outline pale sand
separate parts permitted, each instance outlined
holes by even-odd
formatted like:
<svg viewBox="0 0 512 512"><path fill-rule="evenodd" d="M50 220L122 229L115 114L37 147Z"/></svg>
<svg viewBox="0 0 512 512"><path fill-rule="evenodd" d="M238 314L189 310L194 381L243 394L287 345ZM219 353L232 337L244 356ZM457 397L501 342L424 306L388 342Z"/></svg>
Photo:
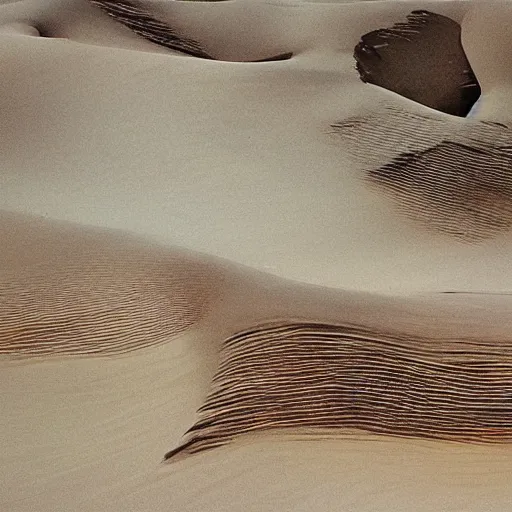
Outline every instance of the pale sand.
<svg viewBox="0 0 512 512"><path fill-rule="evenodd" d="M13 347L12 323L3 321L0 331L0 351L9 355L2 363L2 430L5 441L1 461L4 473L2 494L6 510L203 510L304 510L320 499L330 511L341 504L363 511L391 506L405 511L421 495L423 510L431 510L444 501L449 510L479 510L489 499L497 511L508 500L507 482L511 445L489 446L371 438L366 434L357 438L318 433L290 443L294 433L263 433L252 442L243 436L228 446L165 466L158 466L166 450L178 446L183 433L193 424L196 410L202 403L217 365L219 344L227 336L263 322L290 319L362 325L375 332L403 332L432 339L487 339L496 343L510 342L512 301L505 295L433 294L404 299L312 287L286 281L223 261L172 249L166 249L110 233L4 213L1 233L9 242L2 274L3 310L23 309L17 324L26 345ZM197 289L209 287L194 322L177 334L152 320L152 308L174 298L167 313L159 311L157 319L172 317L177 293L183 304L193 305ZM98 336L98 332L137 333L138 308L133 309L133 301L148 313L149 331L137 337L127 349L142 349L117 356L119 336ZM70 327L88 325L100 353L94 358L90 342ZM44 326L62 325L67 317L68 336L44 337ZM38 301L27 302L33 295L28 285L38 284ZM151 326L161 336L156 345L151 336ZM454 475L462 481L455 490L450 480ZM28 243L38 248L32 253L25 251ZM416 476L411 475L411 465L419 467ZM203 268L191 275L191 268ZM134 283L133 276L145 276Z"/></svg>
<svg viewBox="0 0 512 512"><path fill-rule="evenodd" d="M511 446L479 446L392 439L287 440L285 435L261 435L166 466L159 463L192 424L216 369L218 345L226 336L270 317L308 318L329 322L356 321L376 327L401 328L427 335L485 336L499 340L511 336L509 292L512 288L510 265L511 234L507 232L474 245L425 230L395 214L386 199L372 192L358 179L361 169L336 138L329 135L331 125L390 103L415 111L418 107L381 89L362 84L353 68L352 49L364 32L392 24L415 8L427 8L461 22L470 5L465 2L264 3L243 1L210 4L160 3L157 8L174 16L188 36L201 41L216 57L228 61L255 60L291 50L295 56L288 61L254 64L203 61L174 55L137 37L82 1L54 0L42 8L40 2L1 2L0 52L2 56L2 171L0 178L1 277L27 294L38 317L32 290L38 282L55 283L55 274L67 269L71 291L84 275L73 270L90 264L91 242L123 268L117 283L126 283L126 258L142 276L148 259L159 264L192 259L222 277L210 277L209 294L200 293L200 314L181 320L179 332L165 332L153 347L120 356L22 360L2 355L0 423L0 507L6 511L58 510L219 510L388 510L507 511L510 507ZM478 30L479 13L462 23L464 44L485 96L475 117L507 122L508 65L492 66L503 54L477 55L491 29ZM254 269L133 240L121 234L92 234L54 223L59 220L131 231L168 246L180 246L231 260ZM256 270L307 283L352 291L313 289L260 274ZM147 289L149 305L155 303L155 286L141 278L137 284ZM481 16L495 27L494 11L506 20L508 5ZM85 298L79 293L63 298L61 311ZM486 293L445 295L437 293L454 290ZM48 217L48 223L12 212ZM40 293L56 297L47 283ZM187 295L180 279L171 282ZM37 272L38 280L27 280L29 272ZM107 289L118 294L114 279ZM39 32L52 38L33 37Z"/></svg>

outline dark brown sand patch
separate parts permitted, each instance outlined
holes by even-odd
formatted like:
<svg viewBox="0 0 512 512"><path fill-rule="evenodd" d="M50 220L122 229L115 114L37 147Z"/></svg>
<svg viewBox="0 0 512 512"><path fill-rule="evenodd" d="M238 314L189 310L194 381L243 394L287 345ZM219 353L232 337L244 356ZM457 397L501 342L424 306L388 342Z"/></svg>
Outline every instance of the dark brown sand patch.
<svg viewBox="0 0 512 512"><path fill-rule="evenodd" d="M461 41L461 28L459 24L447 17L424 10L417 10L408 15L406 22L396 23L393 27L380 29L364 34L354 51L356 66L362 81L382 87L422 104L446 113L465 117L480 95L480 88L463 49Z"/></svg>

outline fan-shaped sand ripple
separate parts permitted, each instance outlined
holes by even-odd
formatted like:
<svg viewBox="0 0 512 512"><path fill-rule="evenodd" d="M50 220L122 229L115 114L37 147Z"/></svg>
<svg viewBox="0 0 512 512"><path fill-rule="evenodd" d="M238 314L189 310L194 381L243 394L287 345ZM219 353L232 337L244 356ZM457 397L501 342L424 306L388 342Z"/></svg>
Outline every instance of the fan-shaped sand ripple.
<svg viewBox="0 0 512 512"><path fill-rule="evenodd" d="M205 404L199 411L198 421L190 430L181 446L167 454L167 458L200 451L222 445L245 433L284 428L307 429L313 432L357 430L397 436L434 438L448 440L508 443L512 441L512 342L505 340L500 343L488 340L441 340L414 338L356 327L319 324L294 323L274 325L264 325L238 334L225 341L218 370L213 382L213 388Z"/></svg>

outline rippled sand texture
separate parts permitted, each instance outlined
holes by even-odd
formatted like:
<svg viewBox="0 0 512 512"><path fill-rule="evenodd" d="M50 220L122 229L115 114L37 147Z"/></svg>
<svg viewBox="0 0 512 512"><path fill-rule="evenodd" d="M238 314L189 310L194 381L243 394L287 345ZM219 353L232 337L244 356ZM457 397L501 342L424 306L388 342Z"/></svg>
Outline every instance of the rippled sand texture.
<svg viewBox="0 0 512 512"><path fill-rule="evenodd" d="M262 509L272 510L279 495L286 491L284 510L297 510L301 493L294 490L315 467L323 485L310 481L308 493L326 492L326 506L334 507L333 496L342 488L365 511L390 499L375 489L375 499L360 498L369 485L363 481L349 490L350 474L331 470L333 464L359 468L369 456L378 458L370 473L373 482L397 481L399 506L434 484L440 459L456 474L474 465L481 492L478 496L465 484L457 494L444 483L449 503L480 504L493 488L496 505L506 499L510 444L510 417L512 301L508 295L450 293L398 298L327 289L286 281L220 260L155 244L123 234L3 213L2 233L11 242L3 254L11 272L4 272L0 294L18 321L2 323L2 428L7 441L1 461L6 471L2 495L9 510L76 508L84 511L106 506L109 510L136 509L147 503L167 503L171 510L190 510L211 500L220 511L234 504L260 507L264 492L274 497ZM405 466L390 461L396 451L419 462L424 480L402 485ZM260 475L251 497L240 492L248 483L240 475L227 484L232 464L242 468L239 457L250 458L241 475ZM40 288L27 307L19 298L26 296L27 282ZM159 310L155 318L137 312L151 304ZM211 467L219 461L229 465L212 479ZM383 481L377 478L383 464L394 468ZM167 469L159 465L169 447L166 457L175 463ZM38 252L22 250L37 244ZM113 255L125 264L113 265ZM270 486L268 471L276 471Z"/></svg>
<svg viewBox="0 0 512 512"><path fill-rule="evenodd" d="M365 178L377 191L382 191L391 197L397 210L409 218L420 222L419 226L441 232L467 243L475 243L510 230L512 223L512 140L509 127L501 124L469 120L454 126L450 121L442 117L429 117L390 107L381 112L349 119L333 125L336 134L349 143L353 154L368 166Z"/></svg>
<svg viewBox="0 0 512 512"><path fill-rule="evenodd" d="M118 354L167 342L190 328L202 319L223 280L217 271L204 263L179 253L175 254L118 236L110 238L100 234L88 233L83 238L70 229L51 229L43 222L16 221L2 224L2 239L9 244L11 255L17 249L23 260L23 253L37 246L37 252L43 251L45 257L22 264L17 260L14 268L4 267L0 282L0 353L15 356L43 356L68 354L84 356Z"/></svg>
<svg viewBox="0 0 512 512"><path fill-rule="evenodd" d="M194 453L232 441L242 434L280 428L338 431L342 433L348 429L406 437L443 439L462 442L511 442L512 344L508 341L415 339L398 332L384 333L359 327L304 323L264 325L238 334L224 343L220 365L213 382L213 389L182 446L168 453L166 458L174 458L179 454Z"/></svg>
<svg viewBox="0 0 512 512"><path fill-rule="evenodd" d="M512 354L512 304L509 111L511 75L508 54L512 2L303 2L244 0L221 2L63 0L0 1L0 148L0 509L8 511L311 511L506 511L510 507Z"/></svg>

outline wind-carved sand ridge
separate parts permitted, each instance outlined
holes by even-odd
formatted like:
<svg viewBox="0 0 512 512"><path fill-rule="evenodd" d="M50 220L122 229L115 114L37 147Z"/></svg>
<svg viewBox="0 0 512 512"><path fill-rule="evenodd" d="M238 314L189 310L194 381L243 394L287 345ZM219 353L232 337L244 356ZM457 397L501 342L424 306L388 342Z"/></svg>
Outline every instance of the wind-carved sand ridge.
<svg viewBox="0 0 512 512"><path fill-rule="evenodd" d="M301 285L187 252L152 245L112 233L92 231L15 218L1 226L4 233L9 232L10 250L4 256L4 270L0 284L0 354L9 359L60 356L113 356L172 342L177 336L192 330L215 350L203 349L211 367L220 358L210 393L182 444L165 456L168 460L220 446L247 433L286 429L296 433L309 429L312 436L341 434L352 431L407 437L506 443L512 441L512 341L507 333L510 321L494 327L489 313L475 312L471 297L445 307L435 295L426 302L411 299L398 301L373 295L362 295ZM14 264L14 256L31 242L40 245L41 254L28 254ZM505 299L497 311L509 315L511 306ZM222 344L218 332L231 333Z"/></svg>
<svg viewBox="0 0 512 512"><path fill-rule="evenodd" d="M166 23L160 21L150 14L150 12L139 3L130 1L88 0L94 5L98 6L111 17L129 28L142 37L158 45L163 46L171 50L176 50L195 57L207 59L213 59L201 46L197 41L177 35L173 29Z"/></svg>
<svg viewBox="0 0 512 512"><path fill-rule="evenodd" d="M25 0L0 6L3 65L3 155L0 224L0 409L1 454L0 509L12 511L239 511L412 511L452 510L502 512L510 508L509 476L512 470L512 312L510 268L509 162L510 88L508 57L510 9L491 5L491 21L477 11L460 53L460 26L467 28L468 2L322 2L238 0L218 4L158 1L109 2L82 0ZM463 119L477 86L469 78L469 61L483 92L475 117L495 123ZM362 34L380 33L360 47L366 82L360 81L352 53ZM293 50L294 59L262 65L228 63L251 61ZM454 56L453 69L434 66L428 56ZM413 31L401 22L413 8L420 8ZM400 71L410 94L389 73ZM86 225L114 228L121 232L90 230ZM421 44L443 43L429 54ZM24 220L7 211L34 214ZM325 134L334 123L335 137Z"/></svg>
<svg viewBox="0 0 512 512"><path fill-rule="evenodd" d="M88 233L82 238L72 231L58 229L39 236L41 245L46 247L47 257L21 266L17 265L10 272L8 263L3 265L4 272L0 273L0 354L22 357L61 355L110 355L119 354L164 343L189 329L201 319L222 282L222 274L202 260L176 251L167 252L133 240L126 241L115 237L106 238ZM6 235L14 250L18 246L21 254L24 248L24 237L16 234L23 232L24 224L13 223L11 229L16 235ZM9 232L4 223L3 232Z"/></svg>
<svg viewBox="0 0 512 512"><path fill-rule="evenodd" d="M0 282L0 354L9 354L18 356L118 354L162 343L183 332L201 318L203 307L211 294L215 278L211 276L199 265L172 257L163 262L135 254L127 258L113 260L99 256L92 262L75 262L57 269L40 268L35 271L17 274L16 279Z"/></svg>
<svg viewBox="0 0 512 512"><path fill-rule="evenodd" d="M167 459L210 449L237 439L242 434L282 428L294 429L309 428L311 435L317 429L334 433L349 429L398 436L462 441L508 443L512 441L512 340L504 340L500 343L488 340L439 340L414 338L398 333L381 333L362 327L305 323L292 323L260 326L231 337L224 342L218 371L213 381L213 388L199 414L198 420L185 437L183 444L166 455Z"/></svg>
<svg viewBox="0 0 512 512"><path fill-rule="evenodd" d="M462 121L433 113L419 113L391 105L380 110L333 124L334 131L348 144L348 148L366 168L365 180L375 189L391 197L398 211L430 229L447 234L465 242L478 242L509 231L512 225L512 139L509 128L505 124L470 120ZM460 25L449 18L426 11L413 11L404 23L398 23L389 29L379 29L364 35L354 51L356 66L362 80L388 89L420 103L443 112L460 116L466 116L480 94L480 88L462 46Z"/></svg>
<svg viewBox="0 0 512 512"><path fill-rule="evenodd" d="M447 234L465 242L478 242L509 231L512 225L512 138L509 128L501 124L484 122L475 120L453 121L449 118L424 115L389 105L378 112L342 121L333 125L334 132L347 144L347 148L366 168L366 182L377 190L382 191L391 197L397 209L406 216L419 222L425 227Z"/></svg>
<svg viewBox="0 0 512 512"><path fill-rule="evenodd" d="M102 0L87 0L92 4L98 7L111 17L116 21L122 24L143 38L157 45L195 57L205 59L218 60L205 51L201 44L194 40L177 34L176 30L166 21L159 20L143 2L122 0L118 1ZM264 62L284 60L290 59L293 56L292 52L287 52L272 56L249 62Z"/></svg>

